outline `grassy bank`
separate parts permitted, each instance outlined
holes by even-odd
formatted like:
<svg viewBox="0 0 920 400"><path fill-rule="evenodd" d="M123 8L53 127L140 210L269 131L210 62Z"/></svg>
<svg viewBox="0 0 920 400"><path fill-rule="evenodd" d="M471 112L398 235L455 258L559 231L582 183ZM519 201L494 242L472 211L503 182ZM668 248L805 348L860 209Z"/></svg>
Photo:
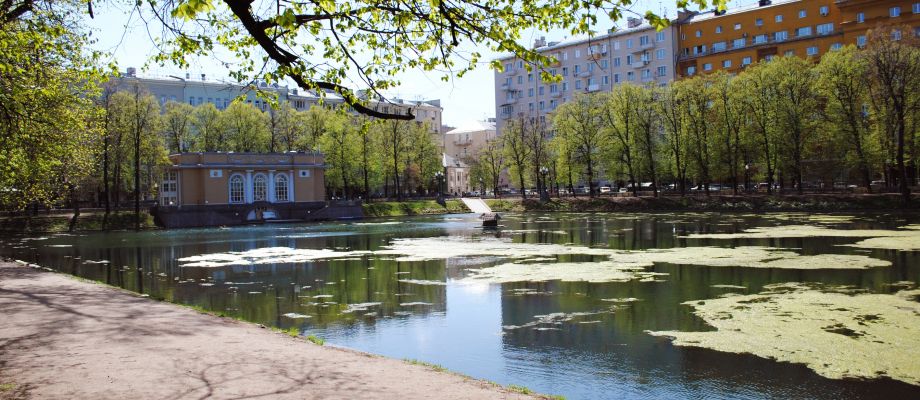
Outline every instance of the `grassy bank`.
<svg viewBox="0 0 920 400"><path fill-rule="evenodd" d="M44 215L40 214L31 216L0 217L0 231L5 232L34 233L59 233L68 232L73 214L54 214ZM107 218L104 213L95 212L83 213L77 218L74 230L82 232L93 231L134 229L135 220L133 211L120 211L110 213ZM156 229L153 218L149 213L141 212L141 229Z"/></svg>
<svg viewBox="0 0 920 400"><path fill-rule="evenodd" d="M460 200L446 200L446 207L439 204L433 200L412 200L414 201L392 202L382 202L366 203L362 204L363 211L365 217L382 217L441 214L456 213L465 213L469 211Z"/></svg>
<svg viewBox="0 0 920 400"><path fill-rule="evenodd" d="M820 211L824 212L847 211L920 210L920 196L915 196L912 204L904 204L899 195L893 194L809 194L802 195L764 196L766 195L743 196L679 197L680 196L644 197L553 198L549 203L543 203L536 199L522 200L518 198L485 200L494 210L521 212L533 211L564 212L644 212L667 211L765 211Z"/></svg>

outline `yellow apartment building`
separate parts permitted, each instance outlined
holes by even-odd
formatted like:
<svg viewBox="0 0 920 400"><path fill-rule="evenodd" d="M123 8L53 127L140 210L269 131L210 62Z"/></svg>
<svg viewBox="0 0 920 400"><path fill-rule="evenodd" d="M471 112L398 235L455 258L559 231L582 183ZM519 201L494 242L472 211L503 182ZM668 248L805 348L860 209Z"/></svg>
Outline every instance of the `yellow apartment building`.
<svg viewBox="0 0 920 400"><path fill-rule="evenodd" d="M703 73L710 73L720 70L735 74L752 63L778 56L819 57L829 51L849 44L864 45L867 30L880 25L907 25L916 31L920 25L920 2L900 0L762 0L751 5L719 12L713 10L690 14L682 14L677 21L678 49L677 72L681 78Z"/></svg>

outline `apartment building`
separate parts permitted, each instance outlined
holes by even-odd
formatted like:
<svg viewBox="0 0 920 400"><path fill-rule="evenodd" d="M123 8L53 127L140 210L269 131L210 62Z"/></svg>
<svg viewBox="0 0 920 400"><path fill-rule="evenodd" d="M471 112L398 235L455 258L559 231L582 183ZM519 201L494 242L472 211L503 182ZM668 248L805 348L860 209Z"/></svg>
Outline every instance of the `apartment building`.
<svg viewBox="0 0 920 400"><path fill-rule="evenodd" d="M676 27L680 49L676 68L680 78L723 70L734 74L753 63L779 56L793 56L818 59L827 52L849 44L866 45L866 31L880 24L905 24L916 28L920 23L920 2L899 0L762 0L757 3L720 12L713 10L679 16Z"/></svg>
<svg viewBox="0 0 920 400"><path fill-rule="evenodd" d="M491 186L491 181L486 185L481 184L477 181L472 181L470 175L470 167L467 163L468 160L477 156L481 149L485 147L488 141L496 138L496 127L495 120L489 121L474 121L447 132L444 136L444 146L443 163L447 180L447 192L453 194L460 194L480 190L482 186Z"/></svg>
<svg viewBox="0 0 920 400"><path fill-rule="evenodd" d="M637 19L629 18L627 29L613 30L600 36L575 38L557 42L546 42L543 37L534 43L535 50L543 55L553 57L558 61L548 68L548 72L563 79L559 82L542 82L539 69L535 67L529 72L525 67L526 62L513 56L507 56L499 59L504 67L502 72L495 71L496 129L499 135L512 119L520 117L534 118L544 123L550 123L550 116L558 106L568 101L576 93L610 91L613 86L623 83L646 84L666 84L675 78L676 30L672 27L659 31Z"/></svg>
<svg viewBox="0 0 920 400"><path fill-rule="evenodd" d="M162 105L169 101L184 102L194 106L210 103L219 109L224 109L235 99L241 97L248 103L263 111L269 110L269 104L258 96L258 91L267 92L277 97L279 102L289 102L295 109L303 111L308 109L320 101L320 97L310 92L277 84L270 85L265 83L245 84L208 79L206 74L193 76L187 72L184 76L139 76L135 68L128 68L126 73L112 80L116 90L132 90L135 85L153 95ZM370 107L384 112L405 113L411 110L417 123L427 123L432 134L441 135L442 116L443 110L439 99L414 101L402 99L390 99L376 98L368 101ZM343 103L343 98L333 93L325 93L323 100L328 105L335 106Z"/></svg>

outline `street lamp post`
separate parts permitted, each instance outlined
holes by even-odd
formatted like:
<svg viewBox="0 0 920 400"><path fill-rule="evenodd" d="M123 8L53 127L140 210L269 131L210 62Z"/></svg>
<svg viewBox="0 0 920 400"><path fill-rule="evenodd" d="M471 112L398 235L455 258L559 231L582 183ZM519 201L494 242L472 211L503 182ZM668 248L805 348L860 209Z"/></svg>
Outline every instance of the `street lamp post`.
<svg viewBox="0 0 920 400"><path fill-rule="evenodd" d="M479 180L480 188L480 197L485 197L484 181L482 177L479 177L478 182Z"/></svg>
<svg viewBox="0 0 920 400"><path fill-rule="evenodd" d="M434 176L437 184L437 192L438 192L436 201L440 204L444 205L445 201L443 196L442 187L444 175L441 171L437 171Z"/></svg>
<svg viewBox="0 0 920 400"><path fill-rule="evenodd" d="M540 198L542 202L549 202L549 194L546 187L546 177L549 171L547 167L543 166L539 170L542 178L542 182L541 189Z"/></svg>
<svg viewBox="0 0 920 400"><path fill-rule="evenodd" d="M752 164L748 163L745 166L745 191L749 191L750 183L750 175L751 165Z"/></svg>

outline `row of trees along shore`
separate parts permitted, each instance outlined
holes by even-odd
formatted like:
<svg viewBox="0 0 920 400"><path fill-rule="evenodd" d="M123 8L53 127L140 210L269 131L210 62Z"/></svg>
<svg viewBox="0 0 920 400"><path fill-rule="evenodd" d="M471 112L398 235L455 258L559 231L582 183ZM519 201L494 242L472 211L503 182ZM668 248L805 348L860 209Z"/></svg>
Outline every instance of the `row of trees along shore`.
<svg viewBox="0 0 920 400"><path fill-rule="evenodd" d="M631 183L652 182L651 191L674 183L674 190L685 195L692 183L706 188L715 181L731 185L735 193L749 183L765 181L771 194L775 184L801 192L812 178L831 183L844 171L852 171L842 178L872 190L871 181L879 179L894 187L908 200L910 183L915 181L920 163L920 144L917 133L920 116L920 48L911 27L880 27L871 31L866 48L849 46L828 52L817 62L788 55L749 65L736 75L719 72L680 80L665 86L616 85L610 92L576 94L556 109L546 122L523 116L510 120L500 136L488 143L471 161L473 182L480 179L496 190L502 169L508 168L513 186L572 189L580 182L588 183L591 196L597 192L596 182L602 179Z"/></svg>
<svg viewBox="0 0 920 400"><path fill-rule="evenodd" d="M339 198L365 198L369 195L398 196L413 193L425 193L431 189L430 177L438 170L440 163L440 149L427 124L413 121L376 120L317 105L305 111L298 111L286 102L263 111L244 101L235 101L222 111L209 102L196 106L171 101L161 105L155 97L136 87L129 90L105 90L98 103L105 120L102 134L93 153L96 168L87 176L84 187L98 190L99 203L107 206L133 195L132 189L137 181L142 199L155 199L155 185L168 162L167 155L186 152L270 152L315 151L324 153L328 166L325 182L330 195Z"/></svg>

